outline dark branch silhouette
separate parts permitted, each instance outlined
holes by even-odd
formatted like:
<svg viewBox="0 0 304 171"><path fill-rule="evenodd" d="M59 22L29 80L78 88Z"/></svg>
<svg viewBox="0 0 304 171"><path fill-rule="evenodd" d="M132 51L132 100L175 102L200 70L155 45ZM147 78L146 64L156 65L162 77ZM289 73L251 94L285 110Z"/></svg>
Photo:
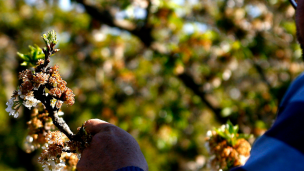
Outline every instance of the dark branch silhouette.
<svg viewBox="0 0 304 171"><path fill-rule="evenodd" d="M100 22L109 26L119 28L119 29L127 31L131 33L135 36L139 38L144 44L145 46L149 47L154 40L151 34L152 28L146 23L145 25L141 26L136 25L136 24L124 21L120 21L116 20L114 16L107 10L103 10L98 8L93 4L90 4L84 0L75 0L79 3L83 5L86 10L87 13L93 18ZM147 10L150 11L151 3L149 3ZM150 14L150 12L147 12L147 18ZM148 19L146 19L146 22L148 22Z"/></svg>
<svg viewBox="0 0 304 171"><path fill-rule="evenodd" d="M194 80L191 75L190 75L186 73L181 73L183 74L178 75L178 77L186 86L187 87L192 90L194 94L198 95L200 98L211 111L215 114L216 118L219 122L223 123L227 122L227 118L223 118L221 115L221 108L214 106L211 102L210 103L206 97L207 94L204 92L200 90L200 88L201 86L195 83Z"/></svg>
<svg viewBox="0 0 304 171"><path fill-rule="evenodd" d="M143 44L148 48L152 48L150 49L154 51L154 53L160 53L164 55L168 56L168 58L174 58L173 55L167 54L163 54L156 49L151 47L152 43L154 42L154 38L152 36L152 32L153 28L149 25L149 19L151 15L150 9L151 7L151 3L152 2L148 1L148 6L146 10L147 11L147 15L144 21L144 25L140 26L133 23L124 24L123 22L118 22L112 15L109 11L101 9L95 6L97 5L90 4L84 0L75 0L79 3L83 5L86 10L86 11L91 17L100 22L109 26L118 28L122 30L130 32L133 35L140 39ZM221 110L223 110L219 107L215 107L206 97L206 94L200 90L200 85L197 85L191 75L184 73L178 76L178 78L183 82L185 86L192 90L195 94L199 96L201 99L211 111L213 111L215 115L217 120L221 123L225 123L229 119L221 117Z"/></svg>

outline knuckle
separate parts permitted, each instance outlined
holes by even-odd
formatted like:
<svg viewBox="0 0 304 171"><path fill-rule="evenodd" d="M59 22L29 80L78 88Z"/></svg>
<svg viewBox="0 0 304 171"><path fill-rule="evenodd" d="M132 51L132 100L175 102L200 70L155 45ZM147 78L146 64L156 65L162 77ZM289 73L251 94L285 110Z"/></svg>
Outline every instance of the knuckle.
<svg viewBox="0 0 304 171"><path fill-rule="evenodd" d="M93 120L91 119L87 121L86 120L85 125L91 125L93 122Z"/></svg>
<svg viewBox="0 0 304 171"><path fill-rule="evenodd" d="M103 131L106 132L112 133L113 132L117 132L119 130L117 126L111 124L107 124L106 126L105 124Z"/></svg>

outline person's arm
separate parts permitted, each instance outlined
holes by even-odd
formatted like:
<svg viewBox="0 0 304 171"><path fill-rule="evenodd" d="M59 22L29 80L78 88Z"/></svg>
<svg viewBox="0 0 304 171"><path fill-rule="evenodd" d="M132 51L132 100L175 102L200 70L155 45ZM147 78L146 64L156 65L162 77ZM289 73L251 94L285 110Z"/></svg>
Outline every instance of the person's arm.
<svg viewBox="0 0 304 171"><path fill-rule="evenodd" d="M85 149L81 155L81 158L77 165L77 170L80 171L144 171L148 171L148 166L146 161L143 155L137 142L130 134L118 127L109 123L96 119L92 119L87 121L85 125L87 131L89 131L93 136L90 146Z"/></svg>

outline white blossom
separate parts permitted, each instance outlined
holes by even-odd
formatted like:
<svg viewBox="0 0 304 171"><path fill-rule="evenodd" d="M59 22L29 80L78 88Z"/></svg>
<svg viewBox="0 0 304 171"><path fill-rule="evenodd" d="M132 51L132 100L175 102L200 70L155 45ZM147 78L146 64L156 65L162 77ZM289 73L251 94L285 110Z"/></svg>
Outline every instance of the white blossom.
<svg viewBox="0 0 304 171"><path fill-rule="evenodd" d="M50 144L55 144L55 141L52 140L56 140L56 137L53 137L52 134L47 134L46 139L49 145Z"/></svg>
<svg viewBox="0 0 304 171"><path fill-rule="evenodd" d="M62 133L58 131L54 132L51 132L46 135L45 139L46 139L48 144L62 144L63 142L63 140Z"/></svg>
<svg viewBox="0 0 304 171"><path fill-rule="evenodd" d="M8 107L6 109L7 112L10 112L12 110L14 103L15 98L13 96L6 104Z"/></svg>
<svg viewBox="0 0 304 171"><path fill-rule="evenodd" d="M243 166L245 164L249 157L250 156L239 155L239 161Z"/></svg>
<svg viewBox="0 0 304 171"><path fill-rule="evenodd" d="M52 171L60 171L64 166L65 168L65 163L62 162L62 161L59 163L55 163L54 161L50 161L52 162L50 163L52 167Z"/></svg>
<svg viewBox="0 0 304 171"><path fill-rule="evenodd" d="M62 161L59 162L61 163L54 163L56 162L52 160L48 160L48 161L44 163L42 167L45 168L42 170L47 171L61 171L61 169L62 169L66 166L64 162Z"/></svg>
<svg viewBox="0 0 304 171"><path fill-rule="evenodd" d="M57 101L54 97L51 101L51 105L54 109L54 107L56 104Z"/></svg>
<svg viewBox="0 0 304 171"><path fill-rule="evenodd" d="M33 137L29 135L26 137L26 139L24 145L24 147L27 153L29 153L35 150L35 146L33 144Z"/></svg>
<svg viewBox="0 0 304 171"><path fill-rule="evenodd" d="M24 96L19 88L18 90L18 94L20 98L24 99L25 98L25 94Z"/></svg>
<svg viewBox="0 0 304 171"><path fill-rule="evenodd" d="M44 146L40 147L44 150L47 150L48 146L47 142L46 144L45 142Z"/></svg>
<svg viewBox="0 0 304 171"><path fill-rule="evenodd" d="M28 142L25 142L24 145L24 147L27 153L30 153L35 150L35 146Z"/></svg>
<svg viewBox="0 0 304 171"><path fill-rule="evenodd" d="M5 110L7 111L5 112L8 112L10 116L14 116L12 117L16 118L20 115L19 114L14 108L14 104L15 104L14 100L17 98L13 97L6 103L7 107Z"/></svg>
<svg viewBox="0 0 304 171"><path fill-rule="evenodd" d="M64 114L64 112L60 111L56 114L58 114L58 116L63 116Z"/></svg>
<svg viewBox="0 0 304 171"><path fill-rule="evenodd" d="M9 112L9 114L12 109L12 105L11 105L7 103L5 104L9 106L5 109L7 113L8 112Z"/></svg>
<svg viewBox="0 0 304 171"><path fill-rule="evenodd" d="M19 113L15 111L17 110L12 109L9 114L9 115L15 117L13 118L18 118L19 114Z"/></svg>
<svg viewBox="0 0 304 171"><path fill-rule="evenodd" d="M49 169L49 165L44 165L42 166L44 171L52 171Z"/></svg>
<svg viewBox="0 0 304 171"><path fill-rule="evenodd" d="M40 104L40 101L34 98L35 97L31 94L32 95L29 95L25 97L25 102L24 100L23 105L29 109L31 109L31 107L36 107L39 102Z"/></svg>
<svg viewBox="0 0 304 171"><path fill-rule="evenodd" d="M26 138L26 141L30 143L33 142L33 137L28 135Z"/></svg>
<svg viewBox="0 0 304 171"><path fill-rule="evenodd" d="M211 130L208 130L207 133L207 137L211 137L213 135Z"/></svg>

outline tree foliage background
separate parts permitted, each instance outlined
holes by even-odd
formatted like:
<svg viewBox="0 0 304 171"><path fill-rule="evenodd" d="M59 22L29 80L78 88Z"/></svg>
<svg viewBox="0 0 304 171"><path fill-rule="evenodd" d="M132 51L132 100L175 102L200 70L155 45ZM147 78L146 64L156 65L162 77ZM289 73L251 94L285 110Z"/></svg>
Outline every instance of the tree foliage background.
<svg viewBox="0 0 304 171"><path fill-rule="evenodd" d="M128 131L137 139L152 171L163 170L205 170L207 155L204 145L206 131L225 122L229 119L235 124L239 124L241 131L259 136L272 124L280 101L289 84L303 69L301 61L301 50L296 40L296 30L294 22L294 10L287 0L114 0L45 0L0 0L0 158L0 170L12 171L41 170L37 162L38 151L27 155L23 149L23 143L27 133L26 124L30 117L30 111L24 108L18 120L11 117L5 111L7 101L17 85L17 74L23 68L19 65L22 60L16 56L16 52L27 53L29 44L43 46L41 34L53 29L58 33L59 43L56 48L62 49L52 59L53 64L59 64L61 74L76 95L76 104L71 107L64 107L65 119L74 131L85 121L91 118L103 119Z"/></svg>

